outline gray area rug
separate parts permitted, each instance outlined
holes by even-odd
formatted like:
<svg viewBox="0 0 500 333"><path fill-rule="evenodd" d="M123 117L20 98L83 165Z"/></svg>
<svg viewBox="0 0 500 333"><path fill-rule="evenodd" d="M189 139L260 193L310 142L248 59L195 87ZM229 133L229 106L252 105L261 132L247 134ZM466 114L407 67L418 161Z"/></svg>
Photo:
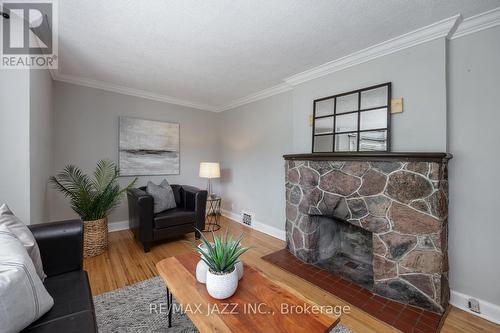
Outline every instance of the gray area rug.
<svg viewBox="0 0 500 333"><path fill-rule="evenodd" d="M166 297L166 291L165 286L160 277L155 277L150 279L94 297L94 302L99 332L103 333L114 332L128 332L132 333L139 332L168 332L185 333L198 332L196 328L187 316L180 312L174 312L172 319L172 327L168 328ZM340 324L331 331L333 333L352 333L350 330Z"/></svg>

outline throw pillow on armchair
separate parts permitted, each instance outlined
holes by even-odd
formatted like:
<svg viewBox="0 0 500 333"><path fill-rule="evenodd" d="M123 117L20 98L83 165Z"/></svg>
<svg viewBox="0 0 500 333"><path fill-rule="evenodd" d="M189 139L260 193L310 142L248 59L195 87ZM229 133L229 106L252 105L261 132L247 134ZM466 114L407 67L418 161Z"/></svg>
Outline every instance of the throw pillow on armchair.
<svg viewBox="0 0 500 333"><path fill-rule="evenodd" d="M176 204L174 194L172 189L167 180L163 180L161 184L157 185L148 180L148 184L147 182L146 192L153 197L154 201L153 206L154 204L153 210L155 214L156 214L169 209L176 208Z"/></svg>

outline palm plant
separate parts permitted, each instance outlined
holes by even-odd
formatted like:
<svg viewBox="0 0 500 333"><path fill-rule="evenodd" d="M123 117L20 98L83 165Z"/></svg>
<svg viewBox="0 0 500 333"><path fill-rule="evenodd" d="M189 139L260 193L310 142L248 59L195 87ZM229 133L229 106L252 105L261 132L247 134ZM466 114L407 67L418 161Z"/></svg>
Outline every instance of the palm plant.
<svg viewBox="0 0 500 333"><path fill-rule="evenodd" d="M70 200L71 208L81 217L83 221L91 221L105 218L109 212L118 206L123 195L127 191L135 185L137 178L124 188L120 188L118 181L120 174L119 169L114 162L107 160L102 160L98 162L92 178L85 174L77 167L73 165L67 165L61 173L54 177L50 177L50 182Z"/></svg>
<svg viewBox="0 0 500 333"><path fill-rule="evenodd" d="M212 233L213 242L209 242L207 238L200 232L202 241L205 246L203 249L197 246L197 250L200 254L202 259L207 265L212 273L217 274L224 274L232 272L239 257L249 249L240 245L243 235L242 233L237 239L233 239L232 235L228 235L228 228L227 228L224 236L219 236Z"/></svg>

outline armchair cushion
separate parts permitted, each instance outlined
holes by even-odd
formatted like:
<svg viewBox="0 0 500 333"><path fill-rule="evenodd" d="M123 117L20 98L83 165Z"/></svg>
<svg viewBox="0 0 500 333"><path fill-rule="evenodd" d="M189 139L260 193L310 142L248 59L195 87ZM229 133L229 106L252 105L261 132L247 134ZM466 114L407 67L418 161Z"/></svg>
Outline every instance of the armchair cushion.
<svg viewBox="0 0 500 333"><path fill-rule="evenodd" d="M154 220L155 228L160 229L180 225L194 223L195 221L195 211L188 211L181 208L175 208L173 209L167 210L158 214L154 215Z"/></svg>
<svg viewBox="0 0 500 333"><path fill-rule="evenodd" d="M54 299L54 305L49 311L30 326L31 328L77 313L86 311L91 313L94 311L93 308L92 296L90 292L88 279L86 271L79 270L49 278L45 281L45 286L47 290Z"/></svg>

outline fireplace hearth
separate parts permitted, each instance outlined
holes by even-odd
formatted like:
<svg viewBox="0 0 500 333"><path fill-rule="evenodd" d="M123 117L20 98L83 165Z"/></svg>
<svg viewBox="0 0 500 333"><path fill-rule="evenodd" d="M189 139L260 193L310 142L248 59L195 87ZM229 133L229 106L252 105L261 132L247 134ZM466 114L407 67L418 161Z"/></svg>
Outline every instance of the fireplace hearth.
<svg viewBox="0 0 500 333"><path fill-rule="evenodd" d="M441 153L337 153L317 154L286 155L286 222L287 250L303 261L333 272L382 296L439 313L444 313L449 301L447 241L448 190L447 163L452 155Z"/></svg>

